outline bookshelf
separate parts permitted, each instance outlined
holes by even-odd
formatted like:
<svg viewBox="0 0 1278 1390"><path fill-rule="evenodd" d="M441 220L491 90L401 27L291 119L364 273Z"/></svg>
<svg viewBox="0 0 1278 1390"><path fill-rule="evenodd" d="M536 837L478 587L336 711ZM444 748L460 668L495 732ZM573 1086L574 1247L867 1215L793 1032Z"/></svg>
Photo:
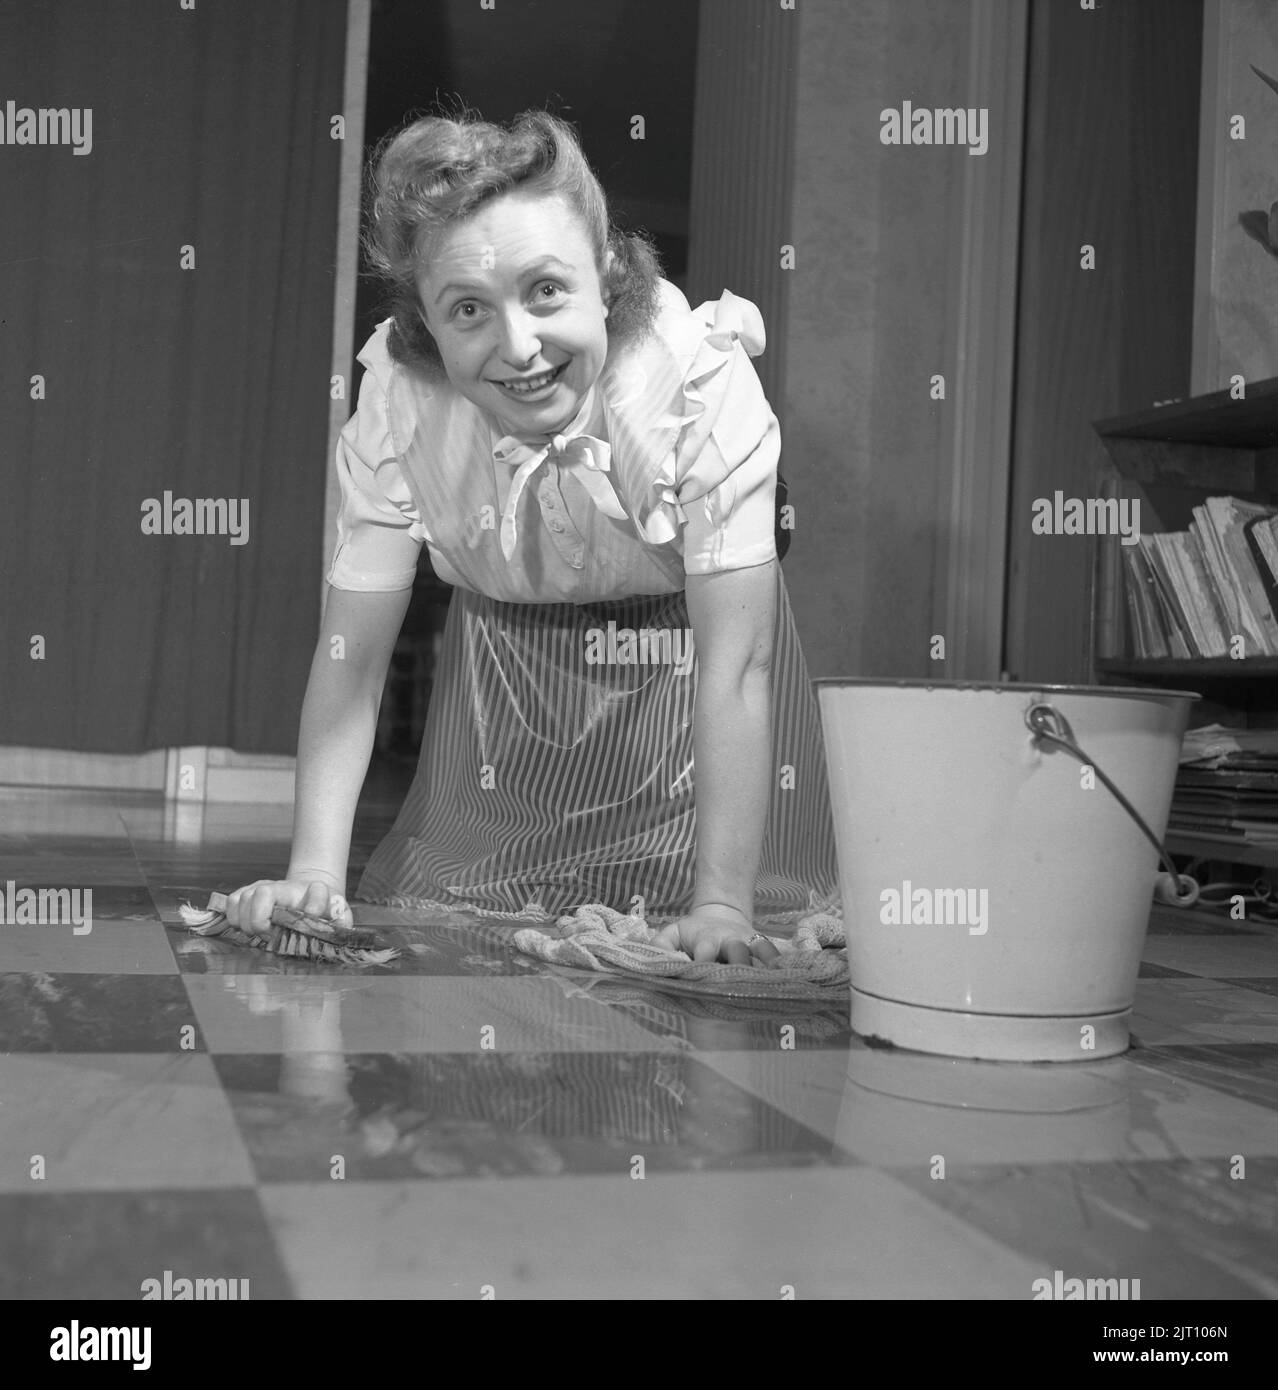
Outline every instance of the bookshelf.
<svg viewBox="0 0 1278 1390"><path fill-rule="evenodd" d="M1233 399L1228 389L1093 423L1098 442L1101 496L1139 500L1141 533L1187 530L1195 508L1211 497L1232 496L1278 509L1278 379L1247 383L1245 399ZM1124 563L1118 536L1098 537L1092 649L1095 678L1099 684L1151 685L1197 691L1204 697L1191 717L1194 725L1213 723L1249 727L1278 727L1278 656L1210 657L1142 657L1137 655L1132 620L1126 603ZM1225 835L1171 831L1167 838L1171 852L1262 868L1278 868L1278 845L1255 844Z"/></svg>
<svg viewBox="0 0 1278 1390"><path fill-rule="evenodd" d="M1272 679L1278 675L1278 657L1265 656L1241 660L1225 658L1202 658L1191 660L1168 658L1096 658L1097 672L1153 683L1169 684L1190 674L1199 681Z"/></svg>

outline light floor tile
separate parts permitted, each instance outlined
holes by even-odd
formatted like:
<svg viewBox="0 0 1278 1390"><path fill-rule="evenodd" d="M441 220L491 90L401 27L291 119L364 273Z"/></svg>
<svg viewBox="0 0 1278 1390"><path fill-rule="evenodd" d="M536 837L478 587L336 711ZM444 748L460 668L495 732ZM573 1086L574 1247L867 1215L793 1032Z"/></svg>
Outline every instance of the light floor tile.
<svg viewBox="0 0 1278 1390"><path fill-rule="evenodd" d="M234 1187L252 1183L253 1171L228 1101L207 1055L103 1054L70 1057L36 1054L0 1056L0 1191L33 1195L52 1192ZM38 1182L30 1176L34 1155L44 1158L46 1177Z"/></svg>
<svg viewBox="0 0 1278 1390"><path fill-rule="evenodd" d="M288 1184L263 1189L262 1202L299 1297L323 1299L479 1299L486 1284L498 1299L781 1299L788 1286L801 1299L887 1299L1026 1298L1039 1267L880 1173L864 1168L808 1168L764 1172L597 1177L458 1180L439 1184Z"/></svg>
<svg viewBox="0 0 1278 1390"><path fill-rule="evenodd" d="M157 922L94 921L89 932L78 935L72 926L25 926L0 928L0 972L27 972L160 975L177 973L178 966L163 926Z"/></svg>
<svg viewBox="0 0 1278 1390"><path fill-rule="evenodd" d="M1135 1050L1174 1044L1236 1043L1278 1043L1278 998L1213 980L1139 980L1130 1025Z"/></svg>
<svg viewBox="0 0 1278 1390"><path fill-rule="evenodd" d="M989 1164L1054 1164L1278 1154L1278 1126L1270 1109L1119 1057L1091 1064L1025 1065L975 1062L909 1053L864 1050L850 1053L699 1053L703 1062L861 1160L884 1167L928 1171L936 1155L944 1155L949 1171Z"/></svg>

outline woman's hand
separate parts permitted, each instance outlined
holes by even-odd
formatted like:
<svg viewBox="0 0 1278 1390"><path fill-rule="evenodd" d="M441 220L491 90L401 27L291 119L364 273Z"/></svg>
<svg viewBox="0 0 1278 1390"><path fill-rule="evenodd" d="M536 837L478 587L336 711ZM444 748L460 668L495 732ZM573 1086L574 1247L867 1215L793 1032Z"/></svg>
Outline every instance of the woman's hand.
<svg viewBox="0 0 1278 1390"><path fill-rule="evenodd" d="M353 925L352 914L335 881L326 877L308 876L276 880L258 880L228 895L227 920L233 925L260 935L268 933L271 914L275 906L288 907L316 916L330 919L348 927Z"/></svg>
<svg viewBox="0 0 1278 1390"><path fill-rule="evenodd" d="M697 907L658 931L654 939L655 944L672 951L682 951L698 962L722 961L735 964L752 964L752 956L765 963L780 955L773 945L755 932L752 921L742 912L725 904L707 904Z"/></svg>

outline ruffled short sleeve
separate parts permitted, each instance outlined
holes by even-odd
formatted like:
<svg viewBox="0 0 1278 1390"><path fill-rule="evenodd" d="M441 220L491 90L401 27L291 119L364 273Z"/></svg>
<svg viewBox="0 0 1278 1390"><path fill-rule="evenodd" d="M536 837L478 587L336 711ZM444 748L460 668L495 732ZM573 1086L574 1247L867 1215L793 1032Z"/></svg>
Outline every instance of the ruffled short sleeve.
<svg viewBox="0 0 1278 1390"><path fill-rule="evenodd" d="M702 303L693 313L711 327L700 345L684 381L687 423L676 450L674 491L685 520L682 535L685 573L703 574L757 566L775 558L775 500L780 441L779 427L750 358L762 354L766 339L762 317L754 303L725 291L718 301Z"/></svg>
<svg viewBox="0 0 1278 1390"><path fill-rule="evenodd" d="M393 366L385 343L388 324L382 324L357 357L366 369L361 385L357 409L340 433L335 463L340 486L340 506L337 521L338 539L327 582L338 589L371 592L395 592L413 587L420 548L428 536L400 467L390 425L387 387Z"/></svg>

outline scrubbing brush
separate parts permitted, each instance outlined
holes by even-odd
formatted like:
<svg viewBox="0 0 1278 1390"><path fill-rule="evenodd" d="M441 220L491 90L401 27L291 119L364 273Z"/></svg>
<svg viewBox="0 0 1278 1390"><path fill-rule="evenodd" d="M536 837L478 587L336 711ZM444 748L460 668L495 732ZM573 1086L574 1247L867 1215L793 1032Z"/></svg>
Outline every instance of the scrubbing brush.
<svg viewBox="0 0 1278 1390"><path fill-rule="evenodd" d="M206 911L202 911L185 902L178 909L187 930L201 936L223 938L231 943L259 948L281 956L359 966L385 965L400 957L401 950L379 946L375 931L365 928L348 927L332 920L278 905L273 908L268 929L263 933L229 924L226 914L229 899L223 894L211 893Z"/></svg>

